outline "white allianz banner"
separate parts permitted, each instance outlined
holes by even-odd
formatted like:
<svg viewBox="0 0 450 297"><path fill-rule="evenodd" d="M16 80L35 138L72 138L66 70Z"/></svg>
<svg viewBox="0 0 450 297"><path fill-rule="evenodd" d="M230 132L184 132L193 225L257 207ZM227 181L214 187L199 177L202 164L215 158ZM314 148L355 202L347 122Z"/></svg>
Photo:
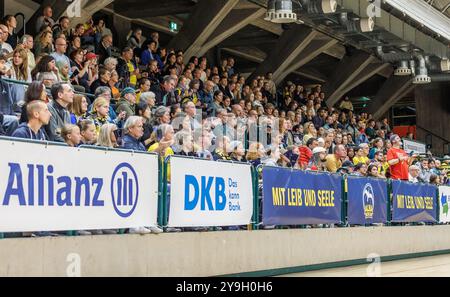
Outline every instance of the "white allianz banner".
<svg viewBox="0 0 450 297"><path fill-rule="evenodd" d="M168 225L174 227L196 227L246 225L251 222L253 211L253 192L251 166L246 164L218 162L204 160L173 157L170 160L171 179L170 184L170 205Z"/></svg>
<svg viewBox="0 0 450 297"><path fill-rule="evenodd" d="M440 186L439 189L439 209L440 213L439 215L439 219L441 223L446 223L450 222L450 187L446 186Z"/></svg>
<svg viewBox="0 0 450 297"><path fill-rule="evenodd" d="M154 155L89 148L73 148L65 146L42 144L0 139L0 232L17 232L114 229L157 225L158 192L158 156Z"/></svg>

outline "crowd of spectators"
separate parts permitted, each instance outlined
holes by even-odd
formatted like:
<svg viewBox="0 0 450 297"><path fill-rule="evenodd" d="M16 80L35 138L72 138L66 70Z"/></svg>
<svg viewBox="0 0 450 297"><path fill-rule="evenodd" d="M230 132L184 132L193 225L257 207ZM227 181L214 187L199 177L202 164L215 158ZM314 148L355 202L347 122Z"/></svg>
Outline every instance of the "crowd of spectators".
<svg viewBox="0 0 450 297"><path fill-rule="evenodd" d="M91 21L71 27L67 16L53 21L51 7L46 7L36 25L37 36L24 35L19 37L14 32L17 25L14 16L5 16L0 27L0 73L2 77L17 80L24 84L0 81L0 134L35 140L65 142L68 146L93 145L159 153L162 159L172 155L182 155L217 160L230 160L258 165L291 167L306 170L326 171L379 178L389 178L437 184L449 184L447 163L443 164L431 155L423 156L411 155L402 150L400 137L394 134L387 118L377 121L365 112L356 113L348 96L335 108L326 105L327 96L319 85L305 86L288 82L281 86L275 86L271 72L249 81L241 75L233 57L224 58L217 66L205 57L193 57L186 61L182 50L167 48L160 44L158 32L144 38L141 28L133 30L119 57L114 56L113 48L116 43L104 20Z"/></svg>

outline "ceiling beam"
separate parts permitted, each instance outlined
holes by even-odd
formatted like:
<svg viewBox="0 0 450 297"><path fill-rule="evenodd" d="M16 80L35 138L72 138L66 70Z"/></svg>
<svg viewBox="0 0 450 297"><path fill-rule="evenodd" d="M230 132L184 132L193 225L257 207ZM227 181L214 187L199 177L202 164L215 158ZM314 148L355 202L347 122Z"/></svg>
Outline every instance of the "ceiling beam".
<svg viewBox="0 0 450 297"><path fill-rule="evenodd" d="M114 10L118 13L123 14L131 18L143 18L159 16L178 14L185 13L190 13L194 8L196 4L191 1L169 0L160 1L150 0L114 0Z"/></svg>
<svg viewBox="0 0 450 297"><path fill-rule="evenodd" d="M328 106L332 106L338 102L341 98L339 97L341 93L345 86L349 84L359 76L362 72L375 58L367 53L362 51L358 51L351 56L345 56L339 63L334 72L322 88L327 97L327 101L326 102Z"/></svg>
<svg viewBox="0 0 450 297"><path fill-rule="evenodd" d="M245 27L249 24L254 20L260 17L265 14L265 9L235 9L230 12L216 29L214 32L212 32L208 40L201 46L197 55L200 56L204 55L208 50L214 47L219 44L226 39Z"/></svg>
<svg viewBox="0 0 450 297"><path fill-rule="evenodd" d="M289 74L299 69L306 64L321 54L325 50L337 43L337 40L333 39L326 40L313 40L297 57L285 71L279 74L278 76L274 77L275 81L277 85L283 81Z"/></svg>
<svg viewBox="0 0 450 297"><path fill-rule="evenodd" d="M309 27L301 25L296 25L285 31L283 33L265 61L259 65L259 66L250 77L250 79L260 75L264 75L268 72L272 72L275 79L289 68L291 64L318 34L318 32Z"/></svg>
<svg viewBox="0 0 450 297"><path fill-rule="evenodd" d="M377 120L381 118L392 106L415 88L415 86L412 82L412 76L396 76L392 75L382 86L374 98L369 104L367 108L367 112L373 114L374 119Z"/></svg>
<svg viewBox="0 0 450 297"><path fill-rule="evenodd" d="M211 36L228 15L239 2L239 0L217 0L213 1L205 0L199 0L193 11L190 15L188 20L184 23L180 31L169 43L168 48L175 48L185 50L185 59L188 60L193 56L198 54L202 46Z"/></svg>

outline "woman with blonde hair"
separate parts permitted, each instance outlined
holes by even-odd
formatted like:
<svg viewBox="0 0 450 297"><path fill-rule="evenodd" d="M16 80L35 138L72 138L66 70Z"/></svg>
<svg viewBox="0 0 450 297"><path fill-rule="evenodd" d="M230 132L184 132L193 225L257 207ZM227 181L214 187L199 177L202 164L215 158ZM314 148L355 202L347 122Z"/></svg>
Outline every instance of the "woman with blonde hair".
<svg viewBox="0 0 450 297"><path fill-rule="evenodd" d="M109 115L109 111L110 101L107 99L103 97L98 97L94 102L92 106L92 113L89 119L91 119L94 123L98 134L100 131L101 126L108 123L112 123L118 125L122 118L119 116L114 120L113 121Z"/></svg>
<svg viewBox="0 0 450 297"><path fill-rule="evenodd" d="M315 139L317 136L317 131L313 123L312 122L308 122L304 124L304 130L305 134L303 138L303 143L307 143L307 142L309 139L314 137Z"/></svg>
<svg viewBox="0 0 450 297"><path fill-rule="evenodd" d="M52 32L46 31L42 31L39 36L37 41L35 45L35 56L39 56L43 53L50 54L53 52L53 39Z"/></svg>
<svg viewBox="0 0 450 297"><path fill-rule="evenodd" d="M101 126L99 132L96 145L99 146L111 148L115 148L119 146L118 143L117 135L118 127L114 124L108 123Z"/></svg>
<svg viewBox="0 0 450 297"><path fill-rule="evenodd" d="M261 164L261 158L262 160L265 156L266 158L266 152L263 144L259 142L254 142L249 145L249 148L246 156L246 160L251 163L252 163L253 166L257 166Z"/></svg>

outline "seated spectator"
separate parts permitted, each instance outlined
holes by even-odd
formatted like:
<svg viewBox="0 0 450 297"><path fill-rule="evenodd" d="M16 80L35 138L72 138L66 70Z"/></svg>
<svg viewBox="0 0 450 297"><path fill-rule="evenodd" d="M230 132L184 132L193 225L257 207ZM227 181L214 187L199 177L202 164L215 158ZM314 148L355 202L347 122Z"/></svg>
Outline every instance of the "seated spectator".
<svg viewBox="0 0 450 297"><path fill-rule="evenodd" d="M424 159L420 162L419 169L420 167L419 181L425 183L429 183L430 181L430 177L432 173L430 171L428 165L429 167L429 161L428 159Z"/></svg>
<svg viewBox="0 0 450 297"><path fill-rule="evenodd" d="M355 165L353 175L358 176L364 177L368 175L367 174L368 169L367 165L363 163L358 163L360 164Z"/></svg>
<svg viewBox="0 0 450 297"><path fill-rule="evenodd" d="M278 163L280 161L281 157L281 155L279 147L275 146L270 146L266 153L268 157L262 160L262 164L264 164L264 166L271 166L275 167L279 166Z"/></svg>
<svg viewBox="0 0 450 297"><path fill-rule="evenodd" d="M232 141L230 144L230 149L231 153L230 154L231 160L238 162L247 162L246 158L245 157L245 150L243 145L242 142L238 141Z"/></svg>
<svg viewBox="0 0 450 297"><path fill-rule="evenodd" d="M48 105L49 110L52 115L49 124L45 126L46 131L51 141L65 142L64 138L61 135L61 129L67 124L71 123L70 111L69 113L68 108L69 104L73 103L74 92L71 87L67 84L57 83L52 87L51 92L53 99Z"/></svg>
<svg viewBox="0 0 450 297"><path fill-rule="evenodd" d="M299 155L298 162L297 162L300 169L306 169L313 155L313 151L317 146L318 148L318 141L317 139L313 137L314 138L309 138L305 145L301 146L299 149Z"/></svg>
<svg viewBox="0 0 450 297"><path fill-rule="evenodd" d="M88 116L87 112L88 110L88 103L86 97L81 95L74 95L73 102L70 106L71 118L71 123L75 125L82 120L87 118Z"/></svg>
<svg viewBox="0 0 450 297"><path fill-rule="evenodd" d="M334 150L334 154L330 155L327 156L327 160L326 164L328 172L336 173L338 168L342 167L342 161L346 156L347 152L344 146L342 145L337 145Z"/></svg>
<svg viewBox="0 0 450 297"><path fill-rule="evenodd" d="M136 102L139 103L141 94L150 91L151 83L149 79L147 78L143 78L140 80L139 81L137 86L138 88L136 91Z"/></svg>
<svg viewBox="0 0 450 297"><path fill-rule="evenodd" d="M152 137L153 128L151 124L151 111L146 101L140 101L136 106L136 115L141 117L143 121L143 128L144 130L143 135L140 140L144 145L147 150L155 139Z"/></svg>
<svg viewBox="0 0 450 297"><path fill-rule="evenodd" d="M56 66L56 62L54 58L52 56L46 55L41 58L37 63L36 67L31 71L31 75L33 80L43 80L38 78L39 74L46 73L51 73L53 77L53 83L60 81L59 76L59 72L57 67Z"/></svg>
<svg viewBox="0 0 450 297"><path fill-rule="evenodd" d="M109 87L109 82L111 78L111 72L105 68L100 68L99 71L98 76L99 74L99 78L92 83L90 87L90 89L91 93L95 93L96 89L100 87Z"/></svg>
<svg viewBox="0 0 450 297"><path fill-rule="evenodd" d="M113 38L112 34L107 34L102 37L101 40L100 44L97 48L96 54L98 55L100 64L104 64L106 67L106 61L107 59L112 57L112 52Z"/></svg>
<svg viewBox="0 0 450 297"><path fill-rule="evenodd" d="M116 108L116 112L117 114L121 114L121 112L125 112L126 114L125 118L135 115L136 93L134 89L129 87L126 87L121 93L121 98L117 104Z"/></svg>
<svg viewBox="0 0 450 297"><path fill-rule="evenodd" d="M408 181L412 183L419 183L419 179L420 168L416 165L411 165L409 168Z"/></svg>
<svg viewBox="0 0 450 297"><path fill-rule="evenodd" d="M97 134L96 127L93 122L93 121L87 119L79 122L78 125L80 130L81 138L80 145L93 145L96 143L97 139Z"/></svg>
<svg viewBox="0 0 450 297"><path fill-rule="evenodd" d="M143 135L143 122L141 117L133 115L129 117L125 123L124 128L124 134L122 141L123 141L122 148L137 151L146 151L145 146L139 141Z"/></svg>
<svg viewBox="0 0 450 297"><path fill-rule="evenodd" d="M216 138L215 149L212 153L214 160L216 161L220 159L223 160L231 160L231 159L228 153L230 150L230 142L229 137L221 135L223 136L219 136Z"/></svg>
<svg viewBox="0 0 450 297"><path fill-rule="evenodd" d="M308 168L309 170L318 171L326 171L327 151L325 148L321 147L315 147L312 152L312 156L308 164Z"/></svg>
<svg viewBox="0 0 450 297"><path fill-rule="evenodd" d="M110 124L108 123L101 126L98 137L97 136L97 141L96 145L99 146L110 148L115 148L119 147L119 145L117 137L119 131L117 126L114 124Z"/></svg>
<svg viewBox="0 0 450 297"><path fill-rule="evenodd" d="M80 145L81 139L80 129L77 125L67 124L66 124L62 127L61 132L61 136L66 144L71 147L77 147Z"/></svg>
<svg viewBox="0 0 450 297"><path fill-rule="evenodd" d="M356 150L355 149L356 155L353 159L353 163L356 165L358 165L360 163L366 164L367 165L370 161L366 153L368 152L369 148L369 147L366 143L362 143Z"/></svg>
<svg viewBox="0 0 450 297"><path fill-rule="evenodd" d="M43 126L48 124L50 120L51 116L46 103L40 100L35 100L30 102L26 105L27 121L20 124L18 128L13 132L12 137L28 139L45 141L49 139L47 135Z"/></svg>
<svg viewBox="0 0 450 297"><path fill-rule="evenodd" d="M163 79L162 83L158 85L154 85L151 87L151 91L156 94L156 104L159 105L169 106L175 103L177 103L176 100L175 96L173 93L176 83L174 79L169 76L165 76Z"/></svg>
<svg viewBox="0 0 450 297"><path fill-rule="evenodd" d="M25 100L23 105L21 109L21 116L19 122L23 123L28 121L26 109L27 108L27 104L35 100L40 100L44 102L45 103L47 103L47 95L45 87L42 82L38 81L33 81L28 87L28 88L25 94Z"/></svg>

